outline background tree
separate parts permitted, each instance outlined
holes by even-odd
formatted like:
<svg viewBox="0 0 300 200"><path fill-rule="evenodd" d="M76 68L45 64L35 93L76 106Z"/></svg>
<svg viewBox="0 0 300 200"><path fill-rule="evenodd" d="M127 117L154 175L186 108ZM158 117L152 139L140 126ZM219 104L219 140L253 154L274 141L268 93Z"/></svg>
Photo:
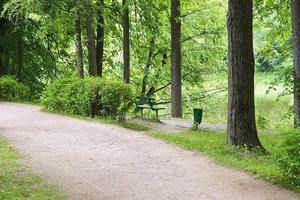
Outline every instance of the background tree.
<svg viewBox="0 0 300 200"><path fill-rule="evenodd" d="M17 73L17 78L19 82L23 82L24 70L24 48L23 35L21 30L19 30L17 36L17 46L18 56Z"/></svg>
<svg viewBox="0 0 300 200"><path fill-rule="evenodd" d="M182 116L182 98L181 77L181 25L180 4L180 0L172 0L171 3L171 91L172 113L172 117L177 117L181 118Z"/></svg>
<svg viewBox="0 0 300 200"><path fill-rule="evenodd" d="M126 83L130 83L130 28L129 9L128 0L122 0L123 10L123 56L124 72L123 76Z"/></svg>
<svg viewBox="0 0 300 200"><path fill-rule="evenodd" d="M55 79L62 77L78 74L78 60L81 56L77 55L76 38L76 18L74 21L74 14L70 16L70 11L75 12L77 1L69 0L59 0L39 1L33 4L31 0L9 0L3 4L2 18L7 21L6 34L0 35L0 46L5 47L6 63L5 74L17 77L17 61L18 55L16 43L17 39L15 17L22 17L22 24L24 48L24 82L39 96L46 86ZM151 95L161 103L171 104L170 88L171 84L171 43L170 3L166 1L156 0L133 0L126 1L127 9L130 5L128 13L130 17L130 82L136 90L146 95ZM182 47L182 63L183 105L190 111L191 105L200 104L198 100L204 86L201 81L207 75L211 73L226 73L226 68L224 54L226 50L225 42L224 15L226 6L218 0L204 1L196 1L188 0L181 3L182 16L180 17L182 24L182 33L181 37ZM91 9L92 27L97 36L94 41L97 52L103 41L103 72L107 77L122 80L124 75L123 43L124 39L123 30L124 8L122 1L112 0L107 0L100 6L101 0L96 1L90 1ZM82 43L82 61L89 71L89 64L88 35L87 31L82 29L81 33ZM86 27L87 21L85 0L80 0L81 28ZM102 27L99 16L102 12L105 19ZM96 65L101 56L101 50L96 53L97 58ZM102 40L99 40L102 30L106 30Z"/></svg>
<svg viewBox="0 0 300 200"><path fill-rule="evenodd" d="M81 28L81 20L80 5L80 0L77 0L77 4L75 10L75 16L76 40L76 48L77 52L76 57L77 55L77 60L78 76L81 78L85 77L84 76L84 72L83 57L83 53Z"/></svg>
<svg viewBox="0 0 300 200"><path fill-rule="evenodd" d="M228 5L228 22L227 20L228 34L228 91L229 100L228 107L228 122L227 127L228 135L227 140L229 144L242 146L245 145L249 147L262 147L257 134L255 118L254 91L254 63L253 40L253 4L252 0L247 1L241 0L229 0Z"/></svg>
<svg viewBox="0 0 300 200"><path fill-rule="evenodd" d="M97 70L97 74L98 76L102 76L103 70L103 66L104 48L104 15L104 1L102 0L97 0L97 28L96 47L96 56Z"/></svg>
<svg viewBox="0 0 300 200"><path fill-rule="evenodd" d="M295 120L294 124L297 129L300 125L300 1L294 0L292 0L292 17L293 37L293 51L294 71L294 102Z"/></svg>
<svg viewBox="0 0 300 200"><path fill-rule="evenodd" d="M89 67L89 71L90 75L96 76L97 74L96 52L95 41L95 33L93 25L93 9L90 0L85 0L86 21L87 34L88 44L88 55Z"/></svg>

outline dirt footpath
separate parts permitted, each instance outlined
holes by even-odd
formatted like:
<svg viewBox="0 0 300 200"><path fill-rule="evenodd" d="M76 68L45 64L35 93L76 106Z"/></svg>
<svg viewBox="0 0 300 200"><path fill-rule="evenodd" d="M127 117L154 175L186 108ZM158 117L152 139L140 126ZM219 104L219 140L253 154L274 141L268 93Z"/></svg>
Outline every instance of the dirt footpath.
<svg viewBox="0 0 300 200"><path fill-rule="evenodd" d="M0 132L8 139L9 143L15 147L23 154L26 161L34 172L41 175L53 183L58 185L69 194L71 200L88 200L92 199L107 200L232 200L300 200L299 196L291 192L269 184L257 179L253 176L243 172L219 166L209 159L194 152L185 150L175 146L149 137L142 134L113 126L79 120L53 114L40 112L40 107L34 106L0 102Z"/></svg>

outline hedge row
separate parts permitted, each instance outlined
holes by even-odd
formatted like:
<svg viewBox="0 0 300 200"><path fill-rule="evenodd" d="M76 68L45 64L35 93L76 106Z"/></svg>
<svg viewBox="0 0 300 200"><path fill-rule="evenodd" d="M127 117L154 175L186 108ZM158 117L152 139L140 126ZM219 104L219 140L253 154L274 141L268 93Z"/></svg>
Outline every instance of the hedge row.
<svg viewBox="0 0 300 200"><path fill-rule="evenodd" d="M133 102L132 99L133 92L130 86L120 81L115 81L102 79L94 77L84 78L86 79L70 78L65 78L54 81L47 89L43 94L42 101L46 108L50 110L63 112L72 114L76 114L88 116L97 116L110 117L114 118L122 115L129 110Z"/></svg>
<svg viewBox="0 0 300 200"><path fill-rule="evenodd" d="M30 91L29 87L28 87L23 84L16 81L13 77L7 76L4 76L0 77L0 100L10 101L17 100L26 100L30 99Z"/></svg>

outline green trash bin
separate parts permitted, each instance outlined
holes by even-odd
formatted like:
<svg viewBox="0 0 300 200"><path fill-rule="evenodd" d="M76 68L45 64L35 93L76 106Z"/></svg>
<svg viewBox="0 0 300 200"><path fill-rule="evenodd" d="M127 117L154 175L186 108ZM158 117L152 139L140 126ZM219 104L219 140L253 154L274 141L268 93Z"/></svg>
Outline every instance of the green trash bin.
<svg viewBox="0 0 300 200"><path fill-rule="evenodd" d="M197 129L198 127L201 123L202 121L203 109L199 108L195 108L193 109L194 113L194 123L196 126Z"/></svg>

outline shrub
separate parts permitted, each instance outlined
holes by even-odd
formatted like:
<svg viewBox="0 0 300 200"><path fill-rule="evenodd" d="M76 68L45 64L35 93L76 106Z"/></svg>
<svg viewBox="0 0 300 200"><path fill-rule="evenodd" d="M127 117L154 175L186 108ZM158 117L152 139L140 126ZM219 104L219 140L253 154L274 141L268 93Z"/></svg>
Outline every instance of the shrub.
<svg viewBox="0 0 300 200"><path fill-rule="evenodd" d="M262 115L258 115L256 120L257 124L257 127L261 129L265 129L268 128L269 124L269 120L268 120Z"/></svg>
<svg viewBox="0 0 300 200"><path fill-rule="evenodd" d="M109 80L92 77L83 79L73 78L65 78L54 81L43 94L43 103L47 109L57 111L61 111L72 114L76 114L88 116L96 116L110 117L114 118L118 116L122 116L125 112L129 110L132 104L132 90L130 86L120 81Z"/></svg>
<svg viewBox="0 0 300 200"><path fill-rule="evenodd" d="M290 184L293 186L298 187L299 190L300 188L300 130L293 130L286 133L283 135L283 139L277 151L277 160L280 167L282 173L284 177L288 180L288 184Z"/></svg>
<svg viewBox="0 0 300 200"><path fill-rule="evenodd" d="M3 76L1 77L0 78L0 99L3 100L9 100L7 101L16 100L26 100L30 98L30 90L28 87L21 83L19 83L13 78L9 76Z"/></svg>

